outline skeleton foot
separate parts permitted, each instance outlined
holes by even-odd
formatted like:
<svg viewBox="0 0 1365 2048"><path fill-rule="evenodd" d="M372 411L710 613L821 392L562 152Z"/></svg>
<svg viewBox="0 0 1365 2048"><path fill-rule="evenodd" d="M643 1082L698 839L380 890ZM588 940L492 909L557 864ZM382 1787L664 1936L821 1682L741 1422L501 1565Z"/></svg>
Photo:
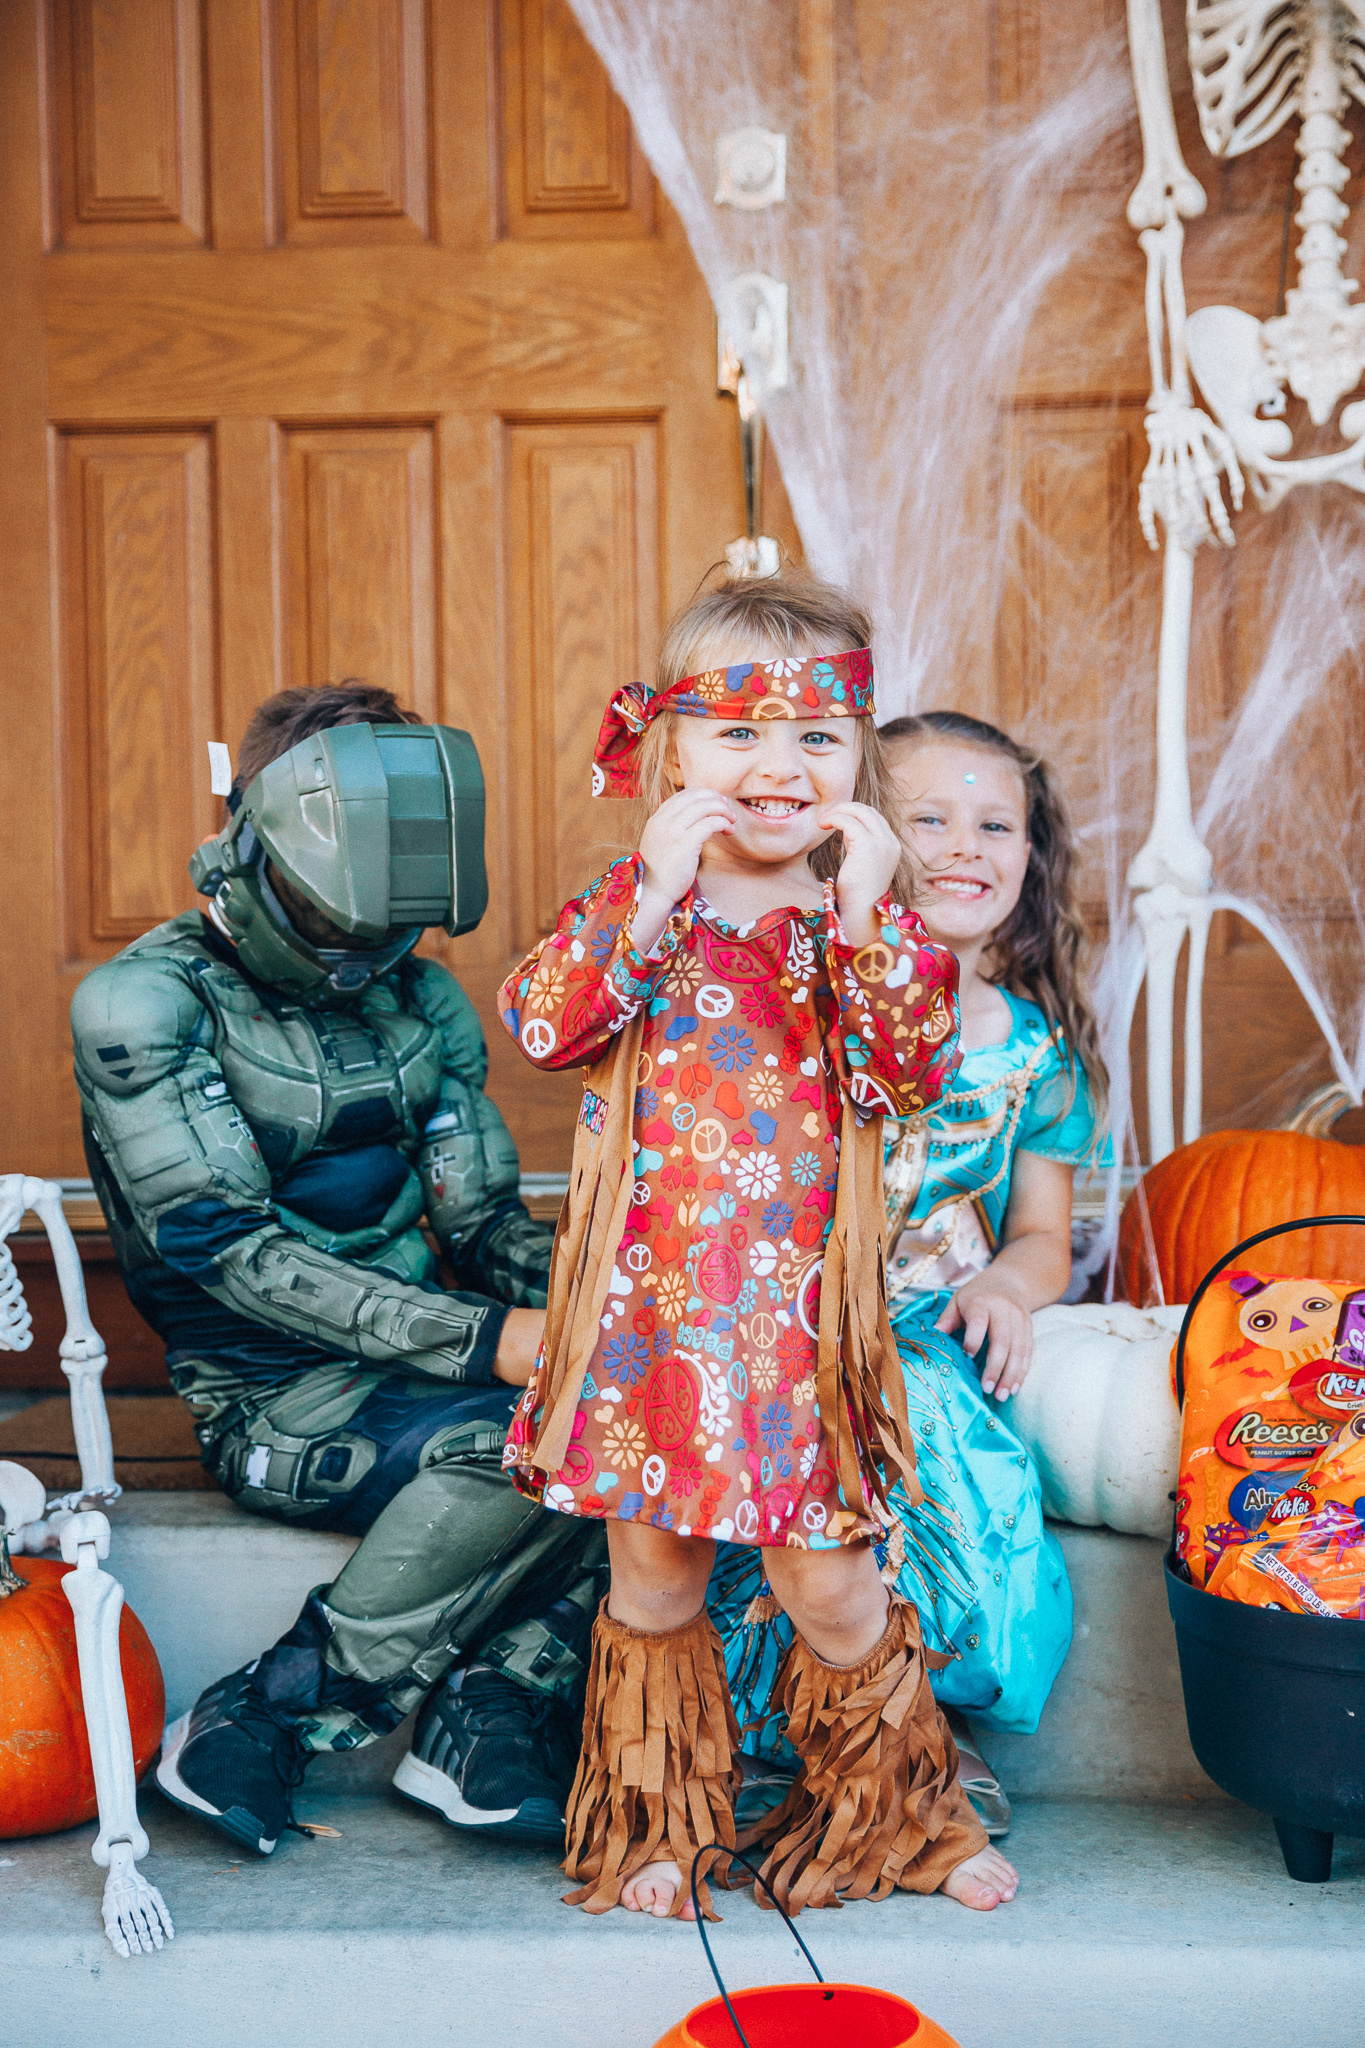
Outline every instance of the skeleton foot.
<svg viewBox="0 0 1365 2048"><path fill-rule="evenodd" d="M162 1948L166 1940L175 1938L172 1920L161 1894L136 1868L131 1843L111 1843L109 1872L104 1891L102 1910L106 1935L117 1953L125 1960L137 1953L149 1954Z"/></svg>

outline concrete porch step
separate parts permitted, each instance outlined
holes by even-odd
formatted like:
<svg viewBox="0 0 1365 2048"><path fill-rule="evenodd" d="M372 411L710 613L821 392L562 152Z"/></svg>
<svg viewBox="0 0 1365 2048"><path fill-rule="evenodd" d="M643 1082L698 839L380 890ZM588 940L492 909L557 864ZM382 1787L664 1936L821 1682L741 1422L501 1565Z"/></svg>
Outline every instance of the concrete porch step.
<svg viewBox="0 0 1365 2048"><path fill-rule="evenodd" d="M1075 1640L1035 1737L986 1735L985 1750L1011 1792L1028 1797L1218 1797L1188 1746L1174 1639L1165 1597L1158 1541L1057 1525L1076 1599ZM169 1717L184 1711L211 1680L247 1662L289 1628L310 1588L334 1577L355 1545L351 1538L291 1529L251 1516L215 1494L142 1493L126 1495L110 1512L115 1532L110 1562L157 1648L165 1672ZM371 1751L320 1760L313 1771L350 1788L386 1782L403 1744L395 1738Z"/></svg>
<svg viewBox="0 0 1365 2048"><path fill-rule="evenodd" d="M288 1840L269 1862L237 1860L230 1844L147 1796L144 1816L155 1844L146 1869L165 1892L179 1932L156 1956L120 1962L98 1933L101 1876L88 1858L91 1829L34 1842L0 1843L0 2038L52 2048L251 2048L267 2042L289 2048L475 2048L646 2048L713 1988L695 1930L618 1913L591 1922L558 1902L565 1883L546 1853L470 1839L380 1793L343 1797L309 1778L299 1811L341 1828L340 1840ZM977 1916L945 1899L906 1897L803 1916L800 1927L827 1979L877 1984L911 1998L967 2048L1240 2048L1265 2037L1311 2042L1314 2048L1358 2048L1365 2035L1365 1977L1358 1952L1365 1896L1365 1843L1340 1843L1333 1883L1309 1888L1285 1878L1270 1823L1229 1801L1022 1802L1008 1847L1024 1878L1013 1905ZM723 1899L713 1947L728 1984L797 1981L807 1969L781 1924L743 1896Z"/></svg>

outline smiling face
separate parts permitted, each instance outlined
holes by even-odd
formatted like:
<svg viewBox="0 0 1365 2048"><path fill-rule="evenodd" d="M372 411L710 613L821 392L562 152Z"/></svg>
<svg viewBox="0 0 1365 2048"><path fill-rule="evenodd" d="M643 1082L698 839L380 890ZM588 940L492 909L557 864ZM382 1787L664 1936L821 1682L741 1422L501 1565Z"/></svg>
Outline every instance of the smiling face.
<svg viewBox="0 0 1365 2048"><path fill-rule="evenodd" d="M892 771L905 805L901 827L920 867L918 910L932 939L958 950L999 930L1017 904L1029 861L1024 777L1012 762L985 749L951 740L902 744L893 749Z"/></svg>
<svg viewBox="0 0 1365 2048"><path fill-rule="evenodd" d="M712 788L732 801L738 814L734 833L708 844L707 856L767 865L803 859L832 835L817 822L827 806L853 800L861 754L860 720L852 716L832 719L772 717L732 722L680 716L676 721L671 773L682 788ZM779 652L750 642L741 650L719 643L696 650L698 668L722 668L733 662L781 659ZM838 653L848 650L835 646L820 652Z"/></svg>

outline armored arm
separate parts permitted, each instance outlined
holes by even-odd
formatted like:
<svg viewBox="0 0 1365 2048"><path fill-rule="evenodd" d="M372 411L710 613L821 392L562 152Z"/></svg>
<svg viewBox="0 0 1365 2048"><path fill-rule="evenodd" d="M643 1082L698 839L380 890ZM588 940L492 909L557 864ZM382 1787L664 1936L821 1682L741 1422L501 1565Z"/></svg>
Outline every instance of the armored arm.
<svg viewBox="0 0 1365 2048"><path fill-rule="evenodd" d="M457 981L434 962L414 960L406 976L408 1001L441 1032L443 1072L439 1104L427 1124L418 1164L425 1194L428 1221L448 1253L462 1284L515 1307L544 1308L553 1234L552 1226L531 1217L519 1197L520 1168L515 1144L496 1105L483 1092L488 1058L477 1016Z"/></svg>
<svg viewBox="0 0 1365 2048"><path fill-rule="evenodd" d="M147 1254L187 1276L216 1300L259 1323L303 1337L335 1353L449 1381L490 1383L505 1310L497 1302L429 1292L312 1246L283 1226L272 1203L270 1177L251 1131L232 1098L212 1048L211 1020L188 975L175 964L130 959L108 963L80 984L72 1008L77 1078L91 1134Z"/></svg>

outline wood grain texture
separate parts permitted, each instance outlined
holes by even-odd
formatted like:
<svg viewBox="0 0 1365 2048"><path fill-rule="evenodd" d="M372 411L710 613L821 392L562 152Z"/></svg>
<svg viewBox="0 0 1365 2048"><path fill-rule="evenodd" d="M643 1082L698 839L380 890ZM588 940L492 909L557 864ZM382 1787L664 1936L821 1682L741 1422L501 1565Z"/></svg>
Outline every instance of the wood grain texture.
<svg viewBox="0 0 1365 2048"><path fill-rule="evenodd" d="M654 223L654 186L625 108L612 90L604 69L577 24L568 0L500 0L498 19L502 125L503 229L509 236L536 239L631 239L652 233Z"/></svg>
<svg viewBox="0 0 1365 2048"><path fill-rule="evenodd" d="M186 247L205 240L206 186L202 0L46 0L45 21L49 107L49 183L55 200L51 240L67 248Z"/></svg>
<svg viewBox="0 0 1365 2048"><path fill-rule="evenodd" d="M590 798L592 753L608 691L615 681L651 673L659 625L657 421L513 422L507 426L512 710L518 765L514 794L525 823L515 867L516 952L526 951L553 926L565 902L590 880L588 848L596 823L614 837L621 807Z"/></svg>
<svg viewBox="0 0 1365 2048"><path fill-rule="evenodd" d="M289 682L298 686L354 678L385 685L425 718L437 716L437 656L434 539L434 440L432 427L342 427L284 430L286 616Z"/></svg>
<svg viewBox="0 0 1365 2048"><path fill-rule="evenodd" d="M459 394L461 403L503 410L525 404L570 408L620 405L622 392L656 385L672 371L680 263L692 261L682 246L613 244L518 247L514 262L508 245L446 262L432 249L331 249L293 250L286 274L278 253L188 253L172 264L147 258L97 259L51 271L48 281L48 362L52 411L67 419L104 418L114 392L120 416L163 421L172 390L178 407L200 416L415 416ZM696 366L697 390L709 396L714 380L714 329L709 374Z"/></svg>
<svg viewBox="0 0 1365 2048"><path fill-rule="evenodd" d="M354 244L425 239L431 215L429 64L424 0L274 0L279 159L286 240L302 244L322 242Z"/></svg>
<svg viewBox="0 0 1365 2048"><path fill-rule="evenodd" d="M88 960L185 908L195 899L185 872L189 849L214 826L204 742L220 735L215 652L210 435L196 433L60 435L57 464L61 492L62 682L64 753L70 774L68 953Z"/></svg>

